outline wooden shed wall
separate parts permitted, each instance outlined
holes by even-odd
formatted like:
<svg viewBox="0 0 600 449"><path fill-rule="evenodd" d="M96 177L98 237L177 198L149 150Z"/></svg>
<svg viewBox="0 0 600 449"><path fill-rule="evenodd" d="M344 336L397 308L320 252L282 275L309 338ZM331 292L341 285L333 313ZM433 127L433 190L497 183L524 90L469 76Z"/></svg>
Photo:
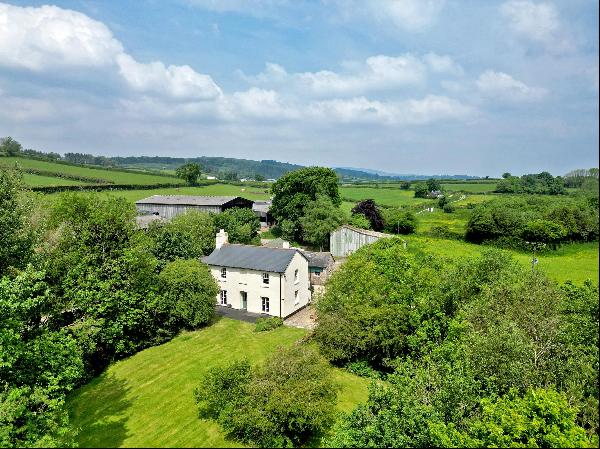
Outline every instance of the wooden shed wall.
<svg viewBox="0 0 600 449"><path fill-rule="evenodd" d="M344 227L343 227L331 233L330 240L330 252L335 257L345 257L354 252L363 246L377 241L380 237L363 234L357 231Z"/></svg>
<svg viewBox="0 0 600 449"><path fill-rule="evenodd" d="M201 206L179 205L144 204L136 205L138 212L143 212L158 213L159 216L169 219L181 214L188 210L195 210L201 212L207 212L219 213L222 211L220 206Z"/></svg>

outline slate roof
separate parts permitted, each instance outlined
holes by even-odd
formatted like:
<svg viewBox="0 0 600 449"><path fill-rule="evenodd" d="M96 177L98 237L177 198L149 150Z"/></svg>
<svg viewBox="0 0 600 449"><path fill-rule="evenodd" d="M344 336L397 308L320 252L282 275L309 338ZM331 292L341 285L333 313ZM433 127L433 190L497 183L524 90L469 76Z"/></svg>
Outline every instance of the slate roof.
<svg viewBox="0 0 600 449"><path fill-rule="evenodd" d="M180 195L153 195L153 196L137 201L136 204L150 204L173 205L209 206L221 206L240 197L232 196L202 196Z"/></svg>
<svg viewBox="0 0 600 449"><path fill-rule="evenodd" d="M272 203L272 201L254 201L252 208L253 211L263 213L268 213L271 207Z"/></svg>
<svg viewBox="0 0 600 449"><path fill-rule="evenodd" d="M330 265L334 263L333 257L330 252L315 252L303 251L303 253L308 260L309 267L322 268L326 268Z"/></svg>
<svg viewBox="0 0 600 449"><path fill-rule="evenodd" d="M226 267L250 269L260 271L281 273L285 272L296 252L302 253L296 249L282 249L248 245L226 244L219 249L216 249L208 256L202 259L203 262L209 265Z"/></svg>

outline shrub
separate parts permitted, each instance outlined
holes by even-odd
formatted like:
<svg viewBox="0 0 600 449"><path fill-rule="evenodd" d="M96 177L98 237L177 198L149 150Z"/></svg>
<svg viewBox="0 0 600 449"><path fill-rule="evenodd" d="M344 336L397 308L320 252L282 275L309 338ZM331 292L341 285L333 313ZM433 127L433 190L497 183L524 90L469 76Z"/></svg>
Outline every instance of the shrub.
<svg viewBox="0 0 600 449"><path fill-rule="evenodd" d="M371 229L371 224L370 222L364 215L360 214L352 214L350 219L349 224L358 228L365 229Z"/></svg>
<svg viewBox="0 0 600 449"><path fill-rule="evenodd" d="M397 208L389 208L387 209L383 209L383 217L385 224L385 231L387 232L401 234L410 234L415 232L417 224L417 219L414 213L408 210L404 210Z"/></svg>
<svg viewBox="0 0 600 449"><path fill-rule="evenodd" d="M443 208L442 208L445 213L452 213L455 211L455 207L454 205L450 203L445 203L447 204L444 204Z"/></svg>
<svg viewBox="0 0 600 449"><path fill-rule="evenodd" d="M312 438L326 431L334 420L337 388L331 377L330 368L314 349L303 345L280 349L269 357L261 368L250 368L247 362L235 362L228 367L214 369L209 372L195 391L195 396L202 416L209 417L217 421L228 435L244 443L261 447L296 447L304 445Z"/></svg>
<svg viewBox="0 0 600 449"><path fill-rule="evenodd" d="M345 366L346 370L356 375L361 377L377 379L381 378L381 373L370 366L367 361L362 360L351 362Z"/></svg>
<svg viewBox="0 0 600 449"><path fill-rule="evenodd" d="M268 331L275 329L283 325L283 319L276 317L267 317L263 318L258 318L255 324L255 332L259 332Z"/></svg>
<svg viewBox="0 0 600 449"><path fill-rule="evenodd" d="M369 220L370 224L370 228L376 231L382 231L384 227L384 223L379 209L375 202L371 199L367 199L360 202L352 209L352 214L360 214L364 216Z"/></svg>

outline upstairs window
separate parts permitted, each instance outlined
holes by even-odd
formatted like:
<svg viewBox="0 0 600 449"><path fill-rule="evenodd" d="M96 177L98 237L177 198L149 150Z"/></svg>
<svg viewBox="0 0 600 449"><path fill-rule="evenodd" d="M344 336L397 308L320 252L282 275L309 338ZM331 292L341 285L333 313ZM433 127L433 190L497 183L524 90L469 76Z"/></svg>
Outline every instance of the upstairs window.
<svg viewBox="0 0 600 449"><path fill-rule="evenodd" d="M297 268L294 273L294 283L298 283L299 281L299 271Z"/></svg>
<svg viewBox="0 0 600 449"><path fill-rule="evenodd" d="M226 278L227 276L227 270L224 266L222 269L221 267L221 278Z"/></svg>
<svg viewBox="0 0 600 449"><path fill-rule="evenodd" d="M263 284L269 284L269 274L267 273L262 273L262 276Z"/></svg>

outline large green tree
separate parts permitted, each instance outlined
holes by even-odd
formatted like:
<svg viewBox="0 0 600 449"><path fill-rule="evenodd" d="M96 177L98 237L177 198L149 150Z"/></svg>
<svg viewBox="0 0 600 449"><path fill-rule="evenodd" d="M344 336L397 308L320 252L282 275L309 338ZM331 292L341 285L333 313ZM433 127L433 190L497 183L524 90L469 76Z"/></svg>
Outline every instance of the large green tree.
<svg viewBox="0 0 600 449"><path fill-rule="evenodd" d="M196 185L202 169L200 165L196 163L191 163L186 163L186 164L176 169L176 176L180 178L185 180L189 185Z"/></svg>
<svg viewBox="0 0 600 449"><path fill-rule="evenodd" d="M336 229L342 224L347 221L347 217L339 207L334 206L329 197L323 196L319 196L316 200L308 204L305 210L305 214L300 221L303 231L303 235L304 241L308 242L317 247L322 251L324 247L328 247L330 233Z"/></svg>
<svg viewBox="0 0 600 449"><path fill-rule="evenodd" d="M284 222L290 236L296 240L302 240L303 232L300 220L305 214L305 209L310 202L316 200L318 195L328 196L333 205L337 207L342 203L338 187L338 177L333 169L321 167L307 167L287 173L272 185L271 191L274 196L270 212L283 228Z"/></svg>
<svg viewBox="0 0 600 449"><path fill-rule="evenodd" d="M250 243L259 244L258 231L260 228L260 220L250 208L231 208L219 214L214 215L214 224L216 229L224 229L228 234L229 243L252 244Z"/></svg>

